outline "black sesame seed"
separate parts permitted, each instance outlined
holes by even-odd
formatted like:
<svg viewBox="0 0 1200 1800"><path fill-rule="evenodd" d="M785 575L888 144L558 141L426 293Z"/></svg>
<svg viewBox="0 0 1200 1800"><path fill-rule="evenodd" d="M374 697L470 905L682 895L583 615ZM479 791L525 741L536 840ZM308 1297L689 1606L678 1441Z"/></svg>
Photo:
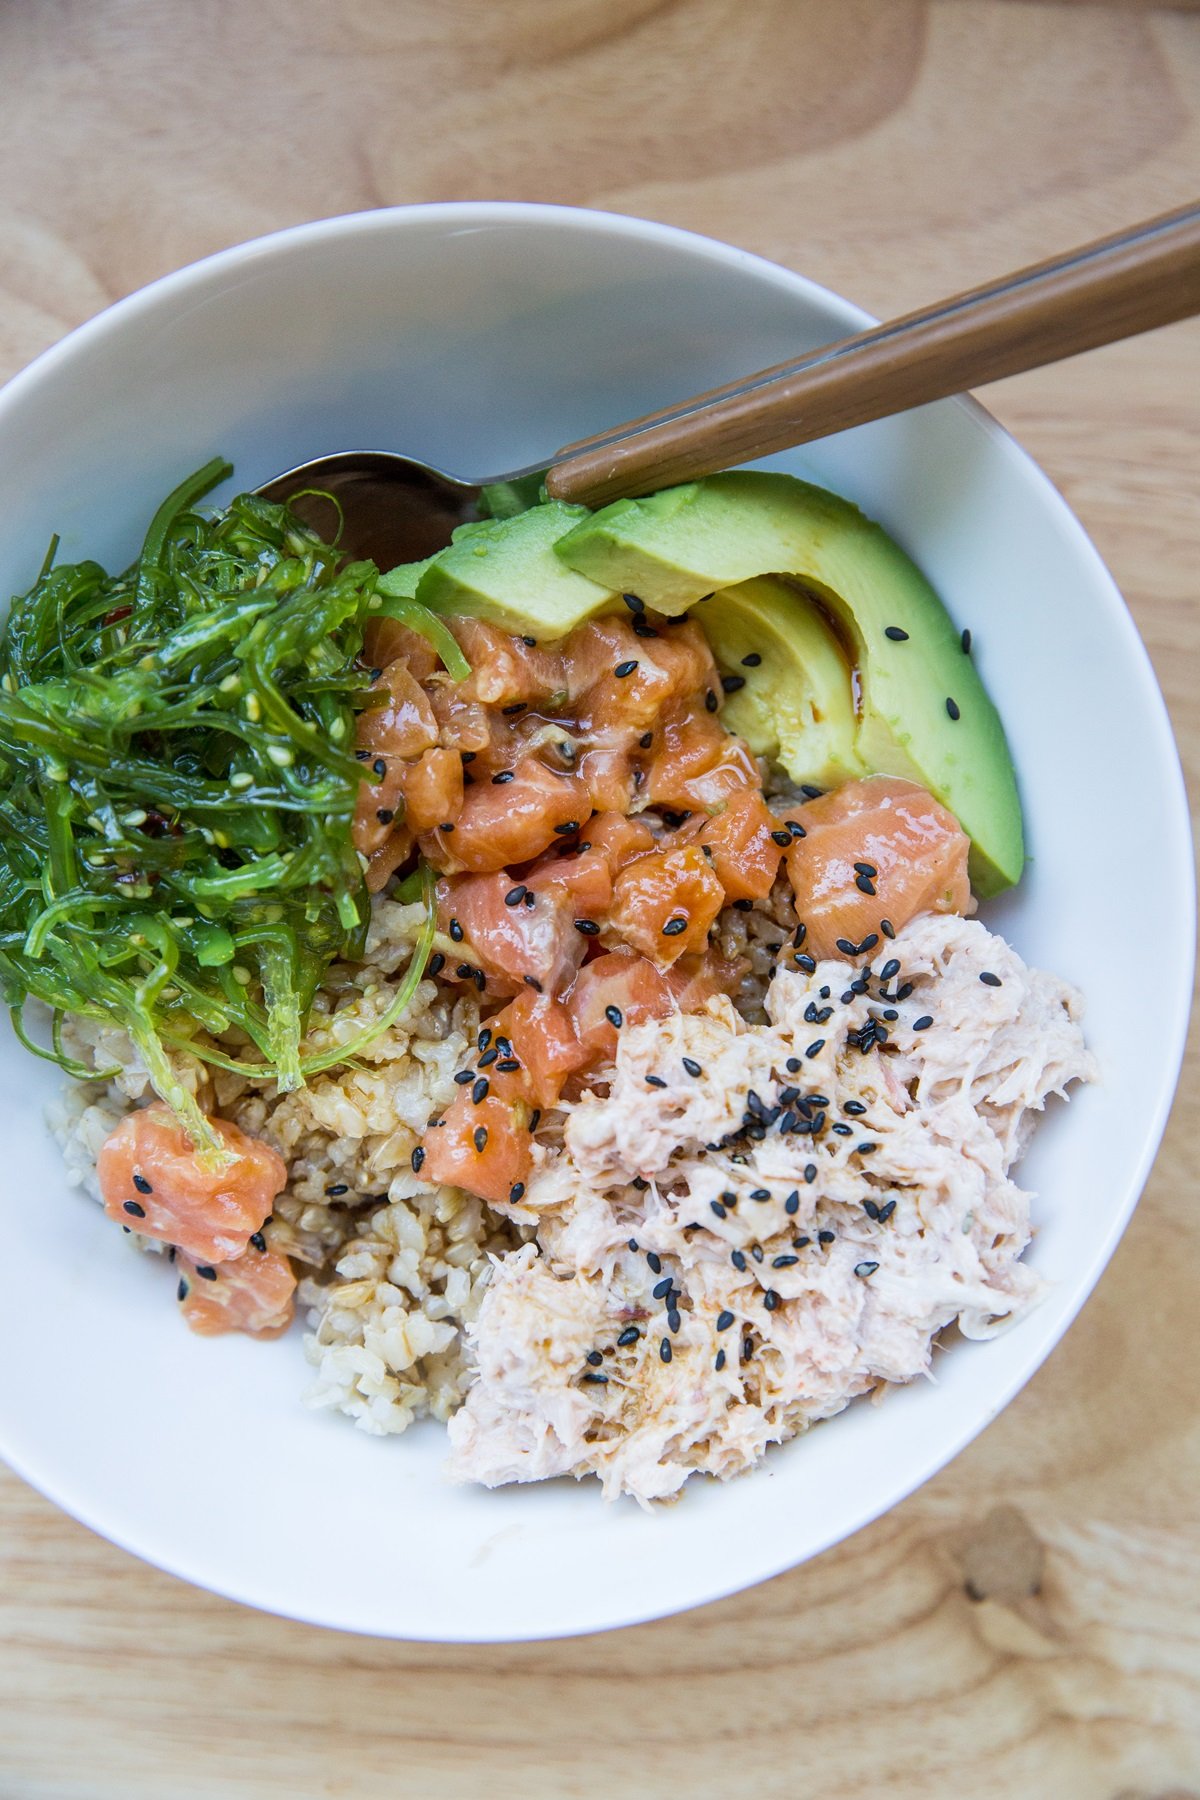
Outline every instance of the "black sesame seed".
<svg viewBox="0 0 1200 1800"><path fill-rule="evenodd" d="M806 1057L812 1058L819 1054L825 1044L826 1040L822 1039L818 1039L808 1046L805 1052Z"/></svg>
<svg viewBox="0 0 1200 1800"><path fill-rule="evenodd" d="M534 1108L529 1120L528 1128L531 1133L536 1132L540 1124L542 1116L542 1112L540 1108Z"/></svg>
<svg viewBox="0 0 1200 1800"><path fill-rule="evenodd" d="M892 958L885 963L879 973L879 981L886 982L898 973L901 965L898 959Z"/></svg>
<svg viewBox="0 0 1200 1800"><path fill-rule="evenodd" d="M669 936L679 935L687 929L688 921L686 917L677 915L669 918L662 928L662 934Z"/></svg>
<svg viewBox="0 0 1200 1800"><path fill-rule="evenodd" d="M896 1208L896 1199L887 1201L884 1206L880 1208L878 1214L879 1222L885 1223L889 1220Z"/></svg>
<svg viewBox="0 0 1200 1800"><path fill-rule="evenodd" d="M897 1001L901 1001L909 997L914 990L913 984L909 982L898 988L894 997Z"/></svg>
<svg viewBox="0 0 1200 1800"><path fill-rule="evenodd" d="M646 1260L652 1273L657 1274L661 1273L661 1259L656 1252L646 1252Z"/></svg>
<svg viewBox="0 0 1200 1800"><path fill-rule="evenodd" d="M803 1065L798 1058L792 1057L786 1060L785 1067L789 1073L799 1073Z"/></svg>
<svg viewBox="0 0 1200 1800"><path fill-rule="evenodd" d="M876 889L871 879L865 875L860 874L856 876L855 884L858 890L871 897L876 896Z"/></svg>
<svg viewBox="0 0 1200 1800"><path fill-rule="evenodd" d="M196 1265L195 1272L198 1276L205 1280L214 1281L217 1279L217 1272L215 1268L209 1265Z"/></svg>
<svg viewBox="0 0 1200 1800"><path fill-rule="evenodd" d="M668 1328L673 1334L677 1334L681 1327L681 1316L679 1312L676 1308L672 1307L668 1312L667 1317Z"/></svg>
<svg viewBox="0 0 1200 1800"><path fill-rule="evenodd" d="M502 707L501 712L506 716L512 716L524 711L526 707L526 703L522 701L518 701Z"/></svg>
<svg viewBox="0 0 1200 1800"><path fill-rule="evenodd" d="M652 1297L656 1299L662 1299L669 1293L673 1285L673 1278L668 1276L656 1284L652 1290Z"/></svg>
<svg viewBox="0 0 1200 1800"><path fill-rule="evenodd" d="M485 1051L479 1056L478 1065L481 1068L491 1067L497 1060L500 1053L498 1047L493 1047Z"/></svg>
<svg viewBox="0 0 1200 1800"><path fill-rule="evenodd" d="M645 603L640 597L631 593L623 593L622 598L625 605L633 614L639 614L645 612Z"/></svg>
<svg viewBox="0 0 1200 1800"><path fill-rule="evenodd" d="M568 820L553 827L554 832L561 836L565 836L572 835L579 830L579 821L575 820Z"/></svg>
<svg viewBox="0 0 1200 1800"><path fill-rule="evenodd" d="M456 1085L463 1086L469 1085L473 1079L473 1071L469 1069L465 1069L457 1072L453 1078Z"/></svg>
<svg viewBox="0 0 1200 1800"><path fill-rule="evenodd" d="M749 1197L751 1200L760 1202L770 1200L771 1196L770 1191L762 1188L751 1190Z"/></svg>
<svg viewBox="0 0 1200 1800"><path fill-rule="evenodd" d="M845 938L839 938L835 940L836 948L847 956L853 956L857 954L857 947L852 940Z"/></svg>
<svg viewBox="0 0 1200 1800"><path fill-rule="evenodd" d="M834 1231L828 1229L824 1229L819 1231L817 1235L819 1244L827 1245L835 1240L835 1235Z"/></svg>
<svg viewBox="0 0 1200 1800"><path fill-rule="evenodd" d="M484 1126L478 1126L473 1133L473 1141L476 1152L481 1154L486 1147L488 1139L488 1129Z"/></svg>
<svg viewBox="0 0 1200 1800"><path fill-rule="evenodd" d="M582 1376L582 1382L593 1385L605 1385L609 1382L607 1375L600 1373L596 1373L586 1370Z"/></svg>
<svg viewBox="0 0 1200 1800"><path fill-rule="evenodd" d="M617 679L623 679L632 675L639 665L636 659L630 659L617 664L612 672Z"/></svg>
<svg viewBox="0 0 1200 1800"><path fill-rule="evenodd" d="M947 713L950 718L955 721L959 720L961 715L959 705L951 698L947 698L945 704Z"/></svg>
<svg viewBox="0 0 1200 1800"><path fill-rule="evenodd" d="M143 1195L147 1195L153 1192L152 1184L143 1176L139 1173L134 1173L132 1178L133 1184L136 1190Z"/></svg>
<svg viewBox="0 0 1200 1800"><path fill-rule="evenodd" d="M543 989L540 981L530 974L525 974L523 977L524 984L531 988L534 992L541 993Z"/></svg>
<svg viewBox="0 0 1200 1800"><path fill-rule="evenodd" d="M717 1352L714 1364L715 1370L719 1372L725 1367L726 1359L726 1354L723 1348Z"/></svg>
<svg viewBox="0 0 1200 1800"><path fill-rule="evenodd" d="M715 713L718 709L719 703L714 690L708 689L705 696L705 702L706 710L711 713Z"/></svg>
<svg viewBox="0 0 1200 1800"><path fill-rule="evenodd" d="M326 1187L325 1192L326 1196L331 1197L335 1197L343 1195L349 1191L348 1185L344 1183L337 1183Z"/></svg>
<svg viewBox="0 0 1200 1800"><path fill-rule="evenodd" d="M456 828L454 823L446 821L440 824L437 828L442 834L452 834Z"/></svg>
<svg viewBox="0 0 1200 1800"><path fill-rule="evenodd" d="M796 1190L786 1198L784 1205L785 1212L789 1215L795 1215L798 1211L800 1202L800 1198L798 1190Z"/></svg>
<svg viewBox="0 0 1200 1800"><path fill-rule="evenodd" d="M768 1289L764 1292L763 1301L764 1307L769 1311L774 1311L780 1303L780 1295L773 1289Z"/></svg>
<svg viewBox="0 0 1200 1800"><path fill-rule="evenodd" d="M934 1022L931 1015L924 1015L913 1022L912 1027L913 1031L922 1031L930 1027Z"/></svg>
<svg viewBox="0 0 1200 1800"><path fill-rule="evenodd" d="M899 1012L894 1008L885 1008L880 1016L885 1020L890 1021L896 1021L899 1017Z"/></svg>
<svg viewBox="0 0 1200 1800"><path fill-rule="evenodd" d="M620 1333L616 1340L617 1347L626 1347L638 1341L641 1334L636 1326L629 1326Z"/></svg>
<svg viewBox="0 0 1200 1800"><path fill-rule="evenodd" d="M780 1269L793 1266L799 1262L798 1256L790 1254L784 1254L774 1258L771 1265L775 1269Z"/></svg>
<svg viewBox="0 0 1200 1800"><path fill-rule="evenodd" d="M649 1182L644 1178L640 1176L634 1176L631 1181L631 1185L640 1192L646 1191L649 1186Z"/></svg>
<svg viewBox="0 0 1200 1800"><path fill-rule="evenodd" d="M858 1143L855 1147L856 1153L864 1155L873 1153L878 1147L877 1143L870 1141Z"/></svg>
<svg viewBox="0 0 1200 1800"><path fill-rule="evenodd" d="M853 866L856 872L873 878L877 875L878 871L876 866L866 861L856 861Z"/></svg>
<svg viewBox="0 0 1200 1800"><path fill-rule="evenodd" d="M963 654L970 655L972 642L972 634L970 628L966 628L962 631L960 641Z"/></svg>
<svg viewBox="0 0 1200 1800"><path fill-rule="evenodd" d="M627 1246L629 1250L636 1253L639 1249L639 1245L637 1239L631 1237L627 1242Z"/></svg>
<svg viewBox="0 0 1200 1800"><path fill-rule="evenodd" d="M514 771L510 770L502 770L494 775L491 779L493 785L503 785L511 782L515 777Z"/></svg>
<svg viewBox="0 0 1200 1800"><path fill-rule="evenodd" d="M716 1330L721 1333L731 1327L735 1322L735 1316L733 1312L726 1309L720 1312L716 1321Z"/></svg>
<svg viewBox="0 0 1200 1800"><path fill-rule="evenodd" d="M659 1351L660 1359L665 1363L669 1363L672 1359L672 1347L668 1338L664 1336L660 1342Z"/></svg>
<svg viewBox="0 0 1200 1800"><path fill-rule="evenodd" d="M714 1215L721 1219L725 1219L728 1216L726 1207L718 1201L715 1200L710 1202L710 1208Z"/></svg>
<svg viewBox="0 0 1200 1800"><path fill-rule="evenodd" d="M1002 984L1001 978L989 971L980 972L979 978L982 983L991 987L1000 987Z"/></svg>
<svg viewBox="0 0 1200 1800"><path fill-rule="evenodd" d="M519 884L508 891L505 896L505 905L511 907L515 907L523 901L527 890L525 886Z"/></svg>
<svg viewBox="0 0 1200 1800"><path fill-rule="evenodd" d="M177 1287L177 1299L182 1302L187 1297L189 1290L189 1285L185 1279L181 1278Z"/></svg>
<svg viewBox="0 0 1200 1800"><path fill-rule="evenodd" d="M665 1089L667 1084L664 1079L652 1074L648 1074L645 1078L646 1085L658 1089Z"/></svg>
<svg viewBox="0 0 1200 1800"><path fill-rule="evenodd" d="M141 1218L145 1218L145 1210L138 1201L129 1200L123 1203L123 1210L134 1217Z"/></svg>
<svg viewBox="0 0 1200 1800"><path fill-rule="evenodd" d="M745 1272L746 1268L746 1259L744 1254L740 1249L736 1249L731 1252L730 1260L734 1267L740 1272Z"/></svg>
<svg viewBox="0 0 1200 1800"><path fill-rule="evenodd" d="M744 677L727 675L721 678L721 686L726 695L740 691L746 684Z"/></svg>
<svg viewBox="0 0 1200 1800"><path fill-rule="evenodd" d="M817 1172L816 1165L810 1163L805 1166L803 1173L805 1182L810 1185L816 1180Z"/></svg>
<svg viewBox="0 0 1200 1800"><path fill-rule="evenodd" d="M261 1231L256 1231L250 1235L249 1241L259 1252L265 1252L267 1247L265 1237Z"/></svg>
<svg viewBox="0 0 1200 1800"><path fill-rule="evenodd" d="M634 634L640 639L657 639L661 633L642 619L634 621L633 628Z"/></svg>
<svg viewBox="0 0 1200 1800"><path fill-rule="evenodd" d="M614 1029L621 1029L623 1022L623 1015L620 1009L614 1005L610 1005L605 1008L605 1016L607 1020Z"/></svg>
<svg viewBox="0 0 1200 1800"><path fill-rule="evenodd" d="M410 1165L413 1173L419 1173L424 1163L426 1154L425 1149L421 1146L415 1146L411 1153L410 1160Z"/></svg>
<svg viewBox="0 0 1200 1800"><path fill-rule="evenodd" d="M475 1082L472 1089L472 1102L478 1106L489 1093L490 1084L487 1076L481 1076Z"/></svg>
<svg viewBox="0 0 1200 1800"><path fill-rule="evenodd" d="M775 843L783 848L787 848L790 844L792 840L792 834L788 829L780 829L772 831L770 835Z"/></svg>
<svg viewBox="0 0 1200 1800"><path fill-rule="evenodd" d="M755 668L760 666L762 661L761 655L756 652L752 652L741 659L741 666Z"/></svg>
<svg viewBox="0 0 1200 1800"><path fill-rule="evenodd" d="M875 948L879 942L878 933L870 933L861 940L857 948L857 954L864 954Z"/></svg>
<svg viewBox="0 0 1200 1800"><path fill-rule="evenodd" d="M801 784L800 791L809 799L815 799L821 797L824 791L823 789L815 785L809 784Z"/></svg>
<svg viewBox="0 0 1200 1800"><path fill-rule="evenodd" d="M852 1135L853 1128L848 1124L841 1122L837 1122L831 1128L834 1133L841 1136L847 1136Z"/></svg>
<svg viewBox="0 0 1200 1800"><path fill-rule="evenodd" d="M533 891L527 889L524 898L523 904L528 909L533 909L536 905L536 896Z"/></svg>
<svg viewBox="0 0 1200 1800"><path fill-rule="evenodd" d="M574 920L574 928L583 935L593 937L599 934L600 926L596 921L590 919L583 918Z"/></svg>
<svg viewBox="0 0 1200 1800"><path fill-rule="evenodd" d="M807 834L805 829L798 821L790 820L785 822L787 826L790 837L795 841L806 838Z"/></svg>
<svg viewBox="0 0 1200 1800"><path fill-rule="evenodd" d="M909 633L897 626L890 626L885 629L885 636L892 641L897 642L907 641L909 637Z"/></svg>
<svg viewBox="0 0 1200 1800"><path fill-rule="evenodd" d="M514 1183L510 1189L509 1196L510 1203L514 1204L518 1203L525 1193L525 1184L519 1181Z"/></svg>
<svg viewBox="0 0 1200 1800"><path fill-rule="evenodd" d="M878 1205L873 1199L867 1199L862 1202L864 1211L870 1220L878 1221L880 1214L880 1210Z"/></svg>
<svg viewBox="0 0 1200 1800"><path fill-rule="evenodd" d="M747 1362L752 1358L754 1351L754 1343L752 1338L747 1337L742 1341L741 1350L741 1358L742 1362Z"/></svg>
<svg viewBox="0 0 1200 1800"><path fill-rule="evenodd" d="M854 1271L855 1275L861 1278L867 1278L877 1271L879 1265L877 1261L864 1261L855 1265Z"/></svg>
<svg viewBox="0 0 1200 1800"><path fill-rule="evenodd" d="M702 1076L702 1067L698 1062L691 1058L687 1057L682 1057L682 1065L686 1073L693 1078Z"/></svg>
<svg viewBox="0 0 1200 1800"><path fill-rule="evenodd" d="M449 935L452 940L456 942L462 942L465 934L461 923L455 918L451 918L449 922Z"/></svg>
<svg viewBox="0 0 1200 1800"><path fill-rule="evenodd" d="M762 1263L764 1259L764 1253L762 1247L756 1244L751 1247L751 1255L757 1263Z"/></svg>
<svg viewBox="0 0 1200 1800"><path fill-rule="evenodd" d="M796 964L798 969L810 974L815 973L816 965L814 958L806 953L801 953L796 956Z"/></svg>
<svg viewBox="0 0 1200 1800"><path fill-rule="evenodd" d="M429 973L435 976L440 973L445 966L445 956L441 953L437 952L430 959L428 966Z"/></svg>

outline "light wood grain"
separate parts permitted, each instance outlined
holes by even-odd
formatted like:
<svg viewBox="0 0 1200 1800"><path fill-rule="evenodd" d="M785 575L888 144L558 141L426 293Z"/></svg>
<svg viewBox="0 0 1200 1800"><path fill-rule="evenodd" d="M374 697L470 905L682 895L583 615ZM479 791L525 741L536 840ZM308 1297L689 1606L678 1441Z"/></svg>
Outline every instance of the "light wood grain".
<svg viewBox="0 0 1200 1800"><path fill-rule="evenodd" d="M760 1589L678 1620L566 1645L467 1650L394 1645L323 1633L251 1613L175 1583L92 1537L10 1476L0 1476L0 1800L267 1800L404 1795L430 1800L699 1796L1145 1800L1200 1793L1200 1415L1197 1405L1200 1073L1193 1055L1149 1191L1105 1278L1071 1333L1015 1404L937 1480L848 1544ZM121 292L219 245L307 217L395 201L488 195L586 203L668 219L762 251L889 315L1185 200L1200 186L1200 19L1191 7L1041 5L1015 0L440 0L189 0L44 0L0 8L0 374L9 372ZM1200 768L1199 326L1192 323L991 389L988 399L1075 505L1129 599L1163 682L1193 784Z"/></svg>

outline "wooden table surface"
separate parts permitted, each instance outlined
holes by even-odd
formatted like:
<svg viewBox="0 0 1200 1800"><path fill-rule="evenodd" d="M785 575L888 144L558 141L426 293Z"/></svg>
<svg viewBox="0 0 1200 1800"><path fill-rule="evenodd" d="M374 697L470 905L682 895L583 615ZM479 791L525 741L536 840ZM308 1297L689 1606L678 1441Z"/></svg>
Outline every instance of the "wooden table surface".
<svg viewBox="0 0 1200 1800"><path fill-rule="evenodd" d="M1157 1800L1200 1793L1200 1413L1197 1404L1200 1073L1193 1058L1148 1192L1106 1276L1067 1339L1005 1415L922 1492L835 1551L748 1594L671 1621L568 1644L482 1649L409 1646L334 1635L257 1614L191 1589L98 1540L7 1473L0 1473L0 1795L4 1800L342 1796L556 1800L561 1796L887 1796ZM888 315L1187 199L1200 187L1200 16L1193 6L1037 4L1008 0L211 0L12 0L0 9L0 377L130 288L225 244L310 217L396 202L485 196L579 203L680 223L764 253ZM1200 320L992 389L986 398L1076 507L1128 598L1156 663L1193 782L1200 772L1200 508Z"/></svg>

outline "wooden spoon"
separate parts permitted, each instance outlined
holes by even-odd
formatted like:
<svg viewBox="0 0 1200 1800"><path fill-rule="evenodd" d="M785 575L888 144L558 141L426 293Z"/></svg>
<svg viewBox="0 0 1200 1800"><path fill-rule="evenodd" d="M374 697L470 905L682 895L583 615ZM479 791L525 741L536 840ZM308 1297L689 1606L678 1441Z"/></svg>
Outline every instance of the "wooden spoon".
<svg viewBox="0 0 1200 1800"><path fill-rule="evenodd" d="M1014 274L565 447L551 457L545 483L551 496L595 506L702 476L1177 320L1200 311L1200 204L1192 204ZM257 490L271 499L287 501L318 530L340 529L339 543L350 555L371 557L383 568L428 555L445 545L455 524L476 517L481 486L540 476L546 464L467 481L395 452L349 451L321 457L277 476Z"/></svg>
<svg viewBox="0 0 1200 1800"><path fill-rule="evenodd" d="M1200 311L1200 204L1194 203L946 300L561 449L554 458L545 483L551 496L594 506L696 478L1179 320Z"/></svg>

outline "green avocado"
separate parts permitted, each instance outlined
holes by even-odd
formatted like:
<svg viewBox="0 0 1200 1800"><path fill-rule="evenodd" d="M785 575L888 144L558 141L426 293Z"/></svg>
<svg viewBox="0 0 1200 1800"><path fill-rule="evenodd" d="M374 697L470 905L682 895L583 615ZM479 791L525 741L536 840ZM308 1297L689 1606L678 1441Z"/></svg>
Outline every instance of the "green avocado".
<svg viewBox="0 0 1200 1800"><path fill-rule="evenodd" d="M976 893L989 897L1019 880L1024 858L1020 802L1002 725L950 618L928 581L887 533L846 500L783 473L734 470L643 498L617 501L573 525L546 549L570 569L609 590L631 592L663 614L678 615L712 592L714 600L696 616L705 622L718 593L767 574L791 576L814 594L845 635L860 687L852 749L864 769L918 780L956 815L971 840L970 874ZM775 640L793 672L804 667L795 597L782 586L771 609ZM754 677L777 693L783 683L763 651L765 675ZM794 773L781 738L783 766Z"/></svg>
<svg viewBox="0 0 1200 1800"><path fill-rule="evenodd" d="M469 615L489 620L510 632L550 639L561 637L598 612L611 608L616 597L611 590L572 568L552 554L555 541L590 516L584 507L549 501L509 517L476 521L456 528L450 546L430 559L416 584L415 598L434 612ZM388 576L381 581L382 590L388 593Z"/></svg>
<svg viewBox="0 0 1200 1800"><path fill-rule="evenodd" d="M718 663L727 673L724 724L744 739L755 753L784 766L795 781L830 787L870 772L856 750L858 728L851 672L844 652L826 618L799 585L777 576L761 576L715 592L696 613Z"/></svg>

